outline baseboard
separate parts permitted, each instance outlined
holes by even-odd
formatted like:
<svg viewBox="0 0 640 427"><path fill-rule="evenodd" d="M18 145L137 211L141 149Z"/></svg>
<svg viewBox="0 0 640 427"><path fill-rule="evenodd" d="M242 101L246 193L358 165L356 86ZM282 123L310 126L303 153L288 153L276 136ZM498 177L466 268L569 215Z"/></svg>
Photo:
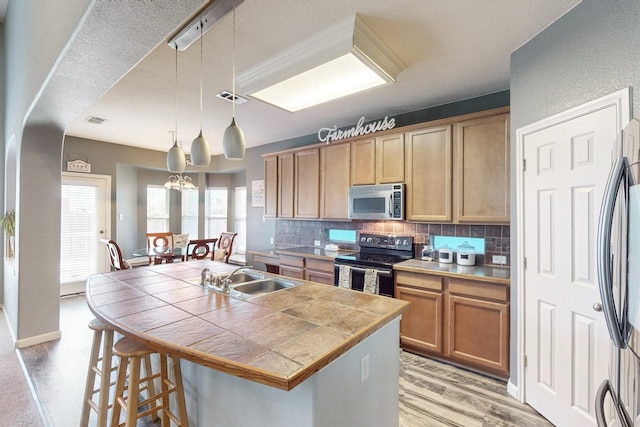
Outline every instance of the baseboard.
<svg viewBox="0 0 640 427"><path fill-rule="evenodd" d="M24 339L20 339L15 341L15 346L17 349L27 347L38 344L58 339L61 337L61 331L59 330L44 334L35 336Z"/></svg>
<svg viewBox="0 0 640 427"><path fill-rule="evenodd" d="M524 403L524 400L522 399L521 398L519 390L517 386L511 382L510 378L507 384L507 392L513 397L523 403Z"/></svg>

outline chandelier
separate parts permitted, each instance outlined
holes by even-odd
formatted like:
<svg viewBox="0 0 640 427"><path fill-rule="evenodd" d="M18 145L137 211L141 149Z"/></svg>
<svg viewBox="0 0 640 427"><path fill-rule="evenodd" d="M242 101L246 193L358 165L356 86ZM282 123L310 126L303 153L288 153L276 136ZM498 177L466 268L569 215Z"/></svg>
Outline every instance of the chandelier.
<svg viewBox="0 0 640 427"><path fill-rule="evenodd" d="M174 190L181 191L185 189L189 190L198 188L192 183L192 179L188 176L184 176L180 173L178 174L169 176L168 181L164 185L165 188Z"/></svg>

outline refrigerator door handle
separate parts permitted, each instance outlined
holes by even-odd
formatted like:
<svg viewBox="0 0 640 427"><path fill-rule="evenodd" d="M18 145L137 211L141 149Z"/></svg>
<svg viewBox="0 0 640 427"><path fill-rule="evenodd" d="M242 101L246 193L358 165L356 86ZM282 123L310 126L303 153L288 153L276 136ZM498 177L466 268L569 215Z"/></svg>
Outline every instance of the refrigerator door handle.
<svg viewBox="0 0 640 427"><path fill-rule="evenodd" d="M599 282L599 287L605 319L610 335L615 347L624 349L624 342L615 306L613 290L613 274L611 262L611 238L614 216L615 205L619 188L627 180L627 157L619 157L615 161L608 178L601 208L598 227L597 244L597 266Z"/></svg>

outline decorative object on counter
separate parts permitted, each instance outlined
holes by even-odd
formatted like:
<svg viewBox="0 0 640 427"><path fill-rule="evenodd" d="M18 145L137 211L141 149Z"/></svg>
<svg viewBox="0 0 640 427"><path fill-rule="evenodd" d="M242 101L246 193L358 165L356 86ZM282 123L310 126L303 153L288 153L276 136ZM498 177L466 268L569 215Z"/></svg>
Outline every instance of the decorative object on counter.
<svg viewBox="0 0 640 427"><path fill-rule="evenodd" d="M457 264L464 266L471 266L475 265L475 248L467 242L464 242L463 244L457 247L457 253L456 257L457 261Z"/></svg>
<svg viewBox="0 0 640 427"><path fill-rule="evenodd" d="M322 31L289 47L263 62L256 65L239 77L239 83L244 93L290 112L294 112L381 85L393 83L405 65L371 29L358 14L354 14L327 27Z"/></svg>
<svg viewBox="0 0 640 427"><path fill-rule="evenodd" d="M181 191L185 189L195 189L197 188L193 183L189 176L183 176L181 172L178 174L169 176L167 182L165 182L164 187L170 189Z"/></svg>
<svg viewBox="0 0 640 427"><path fill-rule="evenodd" d="M440 263L449 264L453 263L453 251L447 246L449 245L445 245L445 246L439 249L438 252L438 260Z"/></svg>
<svg viewBox="0 0 640 427"><path fill-rule="evenodd" d="M202 35L203 27L203 23L199 22L200 34L200 131L198 136L193 141L191 146L190 155L191 164L194 166L208 167L211 159L210 147L208 141L204 138L202 130L203 102L203 55L203 39Z"/></svg>
<svg viewBox="0 0 640 427"><path fill-rule="evenodd" d="M339 251L339 246L335 244L326 244L324 248L325 251L330 251L336 252L334 251Z"/></svg>
<svg viewBox="0 0 640 427"><path fill-rule="evenodd" d="M423 248L421 254L421 259L425 261L433 261L436 256L433 246L429 244L425 244Z"/></svg>
<svg viewBox="0 0 640 427"><path fill-rule="evenodd" d="M243 132L240 127L238 127L235 121L236 88L235 69L235 55L236 51L235 47L236 39L235 35L236 31L236 0L234 0L233 13L233 36L232 59L232 121L229 127L225 130L223 138L223 151L226 159L237 160L241 160L244 158L246 146L245 138Z"/></svg>

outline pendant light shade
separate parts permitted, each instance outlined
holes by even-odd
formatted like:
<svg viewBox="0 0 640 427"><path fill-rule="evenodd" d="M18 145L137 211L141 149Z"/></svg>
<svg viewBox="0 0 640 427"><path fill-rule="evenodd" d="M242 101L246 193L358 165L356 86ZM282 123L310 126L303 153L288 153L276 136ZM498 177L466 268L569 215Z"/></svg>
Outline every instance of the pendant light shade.
<svg viewBox="0 0 640 427"><path fill-rule="evenodd" d="M185 171L186 167L186 157L184 152L178 144L176 139L174 139L174 144L172 148L168 151L167 156L167 166L168 170L172 173L181 173Z"/></svg>
<svg viewBox="0 0 640 427"><path fill-rule="evenodd" d="M223 138L223 151L226 159L235 160L242 160L245 154L246 144L243 132L237 125L235 121L235 43L236 21L236 16L235 12L236 6L236 1L234 0L233 13L233 32L232 65L232 98L232 121L229 127L225 131Z"/></svg>
<svg viewBox="0 0 640 427"><path fill-rule="evenodd" d="M232 121L230 125L225 131L223 138L223 151L226 159L237 160L242 160L245 154L246 146L245 138L242 129L236 125L235 118L232 118Z"/></svg>
<svg viewBox="0 0 640 427"><path fill-rule="evenodd" d="M209 144L202 134L202 129L197 138L193 140L191 147L190 155L190 159L193 166L200 166L205 167L209 166L211 157L210 149Z"/></svg>

